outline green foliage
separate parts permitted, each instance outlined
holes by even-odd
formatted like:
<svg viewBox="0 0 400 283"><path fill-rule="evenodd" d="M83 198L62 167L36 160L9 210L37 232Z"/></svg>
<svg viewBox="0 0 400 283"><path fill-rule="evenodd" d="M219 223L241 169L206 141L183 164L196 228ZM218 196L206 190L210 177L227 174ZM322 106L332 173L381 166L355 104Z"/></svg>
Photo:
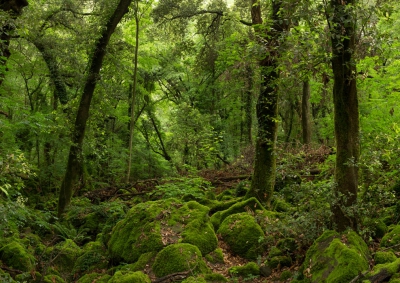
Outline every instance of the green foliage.
<svg viewBox="0 0 400 283"><path fill-rule="evenodd" d="M156 188L155 196L166 199L167 198L185 198L185 196L190 196L196 199L200 199L205 197L206 193L210 190L211 183L200 177L189 176L187 177L175 178L171 178L163 179L167 182L165 184L159 185Z"/></svg>

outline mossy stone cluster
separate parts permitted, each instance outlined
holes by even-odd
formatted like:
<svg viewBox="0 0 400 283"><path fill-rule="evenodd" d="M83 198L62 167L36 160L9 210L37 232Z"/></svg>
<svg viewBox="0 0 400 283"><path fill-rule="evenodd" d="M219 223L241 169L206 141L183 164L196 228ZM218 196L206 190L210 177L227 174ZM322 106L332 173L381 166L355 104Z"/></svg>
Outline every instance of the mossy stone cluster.
<svg viewBox="0 0 400 283"><path fill-rule="evenodd" d="M258 255L263 254L264 248L260 242L260 239L264 238L264 233L260 226L258 225L253 216L252 216L247 213L239 213L228 216L223 222L217 232L217 233L221 235L223 240L226 242L234 253L247 259L256 259Z"/></svg>
<svg viewBox="0 0 400 283"><path fill-rule="evenodd" d="M243 266L236 266L232 267L229 269L229 273L233 276L239 276L246 277L252 275L254 275L255 276L260 274L260 269L258 265L254 262L250 262Z"/></svg>
<svg viewBox="0 0 400 283"><path fill-rule="evenodd" d="M150 252L159 251L168 245L180 242L189 243L198 247L204 255L216 249L218 241L208 217L209 208L194 201L183 203L176 199L166 199L157 201L138 204L131 209L123 220L117 223L112 232L108 247L111 257L115 261L123 261L130 263L137 261L141 254Z"/></svg>
<svg viewBox="0 0 400 283"><path fill-rule="evenodd" d="M387 281L384 282L388 282L392 283L398 280L395 275L400 271L400 258L394 261L389 263L379 264L375 265L373 269L367 277L368 277L368 279L363 281L363 283L383 282L384 281L379 280L383 278Z"/></svg>
<svg viewBox="0 0 400 283"><path fill-rule="evenodd" d="M16 269L23 271L27 271L28 272L34 269L35 263L35 259L27 250L24 245L23 245L17 240L12 240L0 248L0 260L2 261L10 267Z"/></svg>
<svg viewBox="0 0 400 283"><path fill-rule="evenodd" d="M158 277L163 277L169 274L179 272L190 271L194 274L199 273L207 273L208 271L206 264L202 258L202 255L200 251L196 246L186 243L180 243L178 244L173 244L166 247L158 253L155 259L154 263L152 267L154 274Z"/></svg>
<svg viewBox="0 0 400 283"><path fill-rule="evenodd" d="M151 283L151 279L147 275L140 271L133 272L129 271L127 272L117 271L107 283Z"/></svg>
<svg viewBox="0 0 400 283"><path fill-rule="evenodd" d="M85 275L80 278L79 279L76 283L94 283L92 282L101 283L108 283L112 276L111 276L107 274L94 273L90 273Z"/></svg>
<svg viewBox="0 0 400 283"><path fill-rule="evenodd" d="M399 245L400 243L400 225L395 225L392 230L385 235L384 236L381 241L380 246L381 247L385 247L385 248L396 246L397 251L398 249L399 251L400 247L395 245Z"/></svg>
<svg viewBox="0 0 400 283"><path fill-rule="evenodd" d="M333 283L348 283L353 279L361 272L368 270L368 265L369 253L368 248L362 238L357 235L353 230L342 234L328 230L323 233L313 244L307 252L303 267L305 277L310 277L310 281L314 283L320 282Z"/></svg>

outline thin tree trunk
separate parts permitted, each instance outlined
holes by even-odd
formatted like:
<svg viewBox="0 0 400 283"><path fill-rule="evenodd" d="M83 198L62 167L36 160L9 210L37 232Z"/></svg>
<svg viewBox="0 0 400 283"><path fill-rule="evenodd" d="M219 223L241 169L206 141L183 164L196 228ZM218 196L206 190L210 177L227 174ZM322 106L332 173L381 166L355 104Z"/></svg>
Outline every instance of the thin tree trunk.
<svg viewBox="0 0 400 283"><path fill-rule="evenodd" d="M301 116L302 126L302 134L303 144L308 146L311 142L311 126L310 107L311 109L310 102L310 84L308 79L304 81L303 81L302 102L302 112Z"/></svg>
<svg viewBox="0 0 400 283"><path fill-rule="evenodd" d="M255 28L256 35L260 38L260 43L267 42L266 46L269 52L260 62L262 80L261 87L261 91L257 102L256 109L258 124L258 133L256 142L254 172L250 189L247 194L247 198L253 196L269 206L275 184L276 168L276 159L275 152L278 124L278 95L276 81L279 76L278 64L277 60L279 55L277 50L279 46L279 40L284 28L279 22L283 23L282 19L279 12L282 4L281 0L272 1L272 26L266 35L261 26L263 22L262 20L260 2L256 0L251 0L252 6L251 10L252 14L252 23Z"/></svg>
<svg viewBox="0 0 400 283"><path fill-rule="evenodd" d="M98 39L91 58L89 70L83 92L80 102L75 122L72 138L72 144L70 148L66 172L61 186L58 205L58 216L60 217L70 202L74 188L82 172L83 157L82 156L82 148L86 127L86 123L89 117L89 111L91 102L105 54L108 43L116 27L122 18L127 12L132 0L120 0L114 12L108 21L99 39Z"/></svg>
<svg viewBox="0 0 400 283"><path fill-rule="evenodd" d="M126 182L129 183L130 179L132 162L133 142L133 137L135 121L134 111L135 109L135 104L137 89L137 79L138 59L139 37L139 33L140 31L139 27L140 19L139 21L138 6L138 1L136 1L135 4L135 14L136 32L136 36L134 64L134 69L133 80L131 108L130 118L130 123L129 146L129 150L128 169L127 173Z"/></svg>
<svg viewBox="0 0 400 283"><path fill-rule="evenodd" d="M356 66L354 60L355 38L355 27L356 21L354 9L355 0L349 0L345 2L340 0L331 0L332 19L328 21L331 31L332 51L333 55L332 60L332 68L334 75L333 97L334 103L334 118L336 145L337 149L335 173L335 181L336 185L334 189L336 198L335 202L332 206L333 218L337 231L343 231L348 228L357 229L357 224L355 212L351 208L357 202L358 172L359 148L359 117L356 78Z"/></svg>

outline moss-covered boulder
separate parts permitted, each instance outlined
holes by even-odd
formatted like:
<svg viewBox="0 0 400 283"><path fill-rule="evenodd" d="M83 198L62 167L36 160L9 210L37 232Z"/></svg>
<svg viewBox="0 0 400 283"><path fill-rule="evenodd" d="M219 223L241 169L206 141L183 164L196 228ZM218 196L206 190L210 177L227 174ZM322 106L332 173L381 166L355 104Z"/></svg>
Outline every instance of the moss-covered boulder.
<svg viewBox="0 0 400 283"><path fill-rule="evenodd" d="M251 275L255 275L255 276L260 274L260 269L258 265L254 262L250 262L243 266L234 266L229 269L229 273L233 276L238 276L247 277Z"/></svg>
<svg viewBox="0 0 400 283"><path fill-rule="evenodd" d="M158 253L155 259L154 263L152 267L154 274L158 277L163 277L170 274L178 272L182 272L191 270L192 274L201 273L207 273L208 271L207 267L205 263L202 258L202 255L199 249L195 246L190 244L184 243L178 244L173 244L166 247Z"/></svg>
<svg viewBox="0 0 400 283"><path fill-rule="evenodd" d="M89 273L95 270L98 270L106 268L108 264L108 259L106 255L106 250L104 246L100 242L96 241L97 242L90 242L86 244L83 248L82 255L78 257L74 264L73 273L76 274Z"/></svg>
<svg viewBox="0 0 400 283"><path fill-rule="evenodd" d="M381 241L380 246L381 247L389 248L400 244L400 225L395 225L392 230L386 234L384 236ZM400 250L400 246L396 246L395 250Z"/></svg>
<svg viewBox="0 0 400 283"><path fill-rule="evenodd" d="M19 282L39 283L41 283L43 279L42 275L38 272L24 272L24 273L16 275L15 278L16 281ZM0 282L4 282L1 280L0 278ZM6 282L8 281L3 281Z"/></svg>
<svg viewBox="0 0 400 283"><path fill-rule="evenodd" d="M66 283L65 280L60 277L61 276L55 275L45 275L43 279L43 283Z"/></svg>
<svg viewBox="0 0 400 283"><path fill-rule="evenodd" d="M296 240L293 238L285 238L278 241L276 247L280 250L284 252L293 253L298 247Z"/></svg>
<svg viewBox="0 0 400 283"><path fill-rule="evenodd" d="M14 281L10 274L5 272L0 268L0 282L4 282L11 283L17 282L18 281Z"/></svg>
<svg viewBox="0 0 400 283"><path fill-rule="evenodd" d="M183 203L176 199L166 199L157 201L142 203L135 206L128 212L125 218L114 227L108 246L109 251L113 260L117 262L123 260L128 263L132 263L138 260L140 255L148 252L159 251L167 245L177 243L181 241L195 245L205 254L214 250L217 246L217 238L210 224L208 214L209 208L193 201Z"/></svg>
<svg viewBox="0 0 400 283"><path fill-rule="evenodd" d="M74 267L77 260L82 254L82 249L77 246L75 242L70 239L68 239L63 242L58 243L56 246L50 248L46 251L48 258L52 260L56 268L61 274L70 275Z"/></svg>
<svg viewBox="0 0 400 283"><path fill-rule="evenodd" d="M107 274L93 273L89 273L91 274L87 274L80 278L78 279L76 283L94 283L92 282L101 283L108 283L112 276L111 276Z"/></svg>
<svg viewBox="0 0 400 283"><path fill-rule="evenodd" d="M292 264L292 260L290 256L285 256L281 255L283 256L275 256L268 259L265 264L268 266L273 269L279 267L290 267Z"/></svg>
<svg viewBox="0 0 400 283"><path fill-rule="evenodd" d="M228 216L223 222L217 232L217 233L221 235L222 239L226 242L234 253L248 259L256 259L258 255L262 255L264 248L260 243L260 239L264 237L264 233L260 226L258 225L253 216L247 213L239 213Z"/></svg>
<svg viewBox="0 0 400 283"><path fill-rule="evenodd" d="M181 283L207 283L207 281L202 277L197 277L191 276L187 278L182 281Z"/></svg>
<svg viewBox="0 0 400 283"><path fill-rule="evenodd" d="M397 274L400 270L400 258L391 263L379 264L375 265L372 271L368 277L368 280L364 280L367 282L372 282L370 283L377 282L393 282L391 281L393 280L389 281L393 275Z"/></svg>
<svg viewBox="0 0 400 283"><path fill-rule="evenodd" d="M207 283L221 283L228 282L228 279L223 276L222 274L216 273L209 273L211 274L206 274L204 275L204 279L205 279Z"/></svg>
<svg viewBox="0 0 400 283"><path fill-rule="evenodd" d="M395 254L391 251L379 251L375 253L374 258L375 264L382 264L394 262L397 258Z"/></svg>
<svg viewBox="0 0 400 283"><path fill-rule="evenodd" d="M205 256L205 259L209 262L214 264L217 263L224 263L224 256L222 250L223 249L218 248L217 249L210 253Z"/></svg>
<svg viewBox="0 0 400 283"><path fill-rule="evenodd" d="M3 246L0 250L0 260L4 262L8 266L15 269L28 272L34 269L35 263L35 259L19 241L15 240Z"/></svg>
<svg viewBox="0 0 400 283"><path fill-rule="evenodd" d="M135 272L127 271L129 272L117 271L108 282L109 283L151 283L151 279L147 275L140 271Z"/></svg>
<svg viewBox="0 0 400 283"><path fill-rule="evenodd" d="M334 283L348 283L360 273L368 269L368 265L369 253L368 248L362 238L352 231L346 232L342 234L328 230L323 233L312 245L307 252L303 267L303 272L306 277L309 277L311 282L315 283L319 282Z"/></svg>

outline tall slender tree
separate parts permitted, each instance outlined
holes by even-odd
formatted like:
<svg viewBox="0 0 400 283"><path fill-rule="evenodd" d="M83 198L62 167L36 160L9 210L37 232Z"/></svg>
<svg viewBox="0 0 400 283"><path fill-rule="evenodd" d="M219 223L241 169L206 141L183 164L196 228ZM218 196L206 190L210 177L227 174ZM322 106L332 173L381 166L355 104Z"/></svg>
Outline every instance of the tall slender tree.
<svg viewBox="0 0 400 283"><path fill-rule="evenodd" d="M83 156L82 155L82 147L85 134L86 124L89 117L89 111L92 98L98 79L103 60L106 53L106 48L113 33L116 27L121 20L123 16L127 13L132 0L120 0L115 10L108 20L105 27L102 31L101 35L98 39L90 58L88 72L78 110L72 135L72 144L70 148L66 172L61 186L58 205L58 216L61 216L70 202L75 185L81 175L82 171Z"/></svg>
<svg viewBox="0 0 400 283"><path fill-rule="evenodd" d="M343 231L348 228L357 229L356 215L351 208L357 202L358 172L359 150L359 119L358 102L356 80L356 64L354 58L356 32L356 21L355 8L356 0L331 0L330 5L327 9L327 14L328 22L331 34L332 54L332 68L334 76L333 96L334 106L334 116L335 134L337 151L335 173L335 190L336 202L331 206L337 231Z"/></svg>

